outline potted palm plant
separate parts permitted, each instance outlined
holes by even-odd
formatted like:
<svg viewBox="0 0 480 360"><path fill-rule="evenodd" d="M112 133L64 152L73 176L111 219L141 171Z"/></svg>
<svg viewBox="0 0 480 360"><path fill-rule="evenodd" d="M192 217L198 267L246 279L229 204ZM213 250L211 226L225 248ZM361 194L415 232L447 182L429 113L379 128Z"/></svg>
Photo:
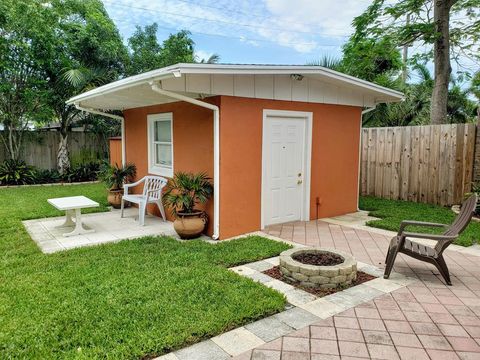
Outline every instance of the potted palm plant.
<svg viewBox="0 0 480 360"><path fill-rule="evenodd" d="M171 208L172 213L174 217L174 228L178 235L183 239L190 239L198 237L204 231L207 220L206 213L196 208L197 205L206 203L212 195L213 191L211 180L205 173L195 173L177 172L172 179L170 179L166 187L166 191L163 197L163 200L166 206Z"/></svg>
<svg viewBox="0 0 480 360"><path fill-rule="evenodd" d="M123 195L123 185L128 182L132 181L136 174L136 166L133 164L127 164L124 166L119 166L118 164L112 165L106 162L99 173L99 178L104 182L108 189L108 194L107 199L110 205L116 209L120 208L121 204L121 200Z"/></svg>

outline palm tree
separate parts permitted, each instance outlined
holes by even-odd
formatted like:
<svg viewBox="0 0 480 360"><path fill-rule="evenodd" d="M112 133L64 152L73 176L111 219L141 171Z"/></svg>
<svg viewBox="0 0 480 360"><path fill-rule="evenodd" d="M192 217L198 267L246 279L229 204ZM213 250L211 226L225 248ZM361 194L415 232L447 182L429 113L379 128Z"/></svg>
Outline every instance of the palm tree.
<svg viewBox="0 0 480 360"><path fill-rule="evenodd" d="M203 57L200 61L197 62L201 63L205 63L210 64L218 63L220 59L220 56L218 54L214 53L215 54L210 55L208 59L204 59Z"/></svg>
<svg viewBox="0 0 480 360"><path fill-rule="evenodd" d="M405 99L403 102L390 104L381 104L373 111L365 115L363 121L363 126L367 127L378 126L402 126L430 124L430 116L431 96L434 84L434 80L429 70L425 64L418 63L413 66L412 69L417 78L415 83L405 84L399 89L405 93ZM474 91L470 89L463 89L453 77L450 82L447 117L449 123L463 123L471 121L474 116L475 105L469 98L469 93ZM479 96L480 94L480 85L479 87Z"/></svg>
<svg viewBox="0 0 480 360"><path fill-rule="evenodd" d="M480 70L474 74L474 75L472 79L470 91L476 97L477 101L476 109L477 113L477 121L479 125L480 123Z"/></svg>
<svg viewBox="0 0 480 360"><path fill-rule="evenodd" d="M399 103L385 104L381 104L373 111L365 115L363 119L363 127L388 126L404 126L426 124L429 122L431 92L433 87L433 80L427 67L423 64L417 64L413 66L414 73L419 77L418 83L412 84L404 84L400 82L400 91L404 92L405 96L405 100ZM387 87L388 84L381 84Z"/></svg>
<svg viewBox="0 0 480 360"><path fill-rule="evenodd" d="M54 92L60 96L53 95L51 99L52 104L60 124L60 141L57 154L57 168L61 175L70 167L70 163L67 144L68 144L68 129L72 122L79 115L80 111L73 106L65 104L64 99L66 93L72 96L80 92L86 91L109 82L114 76L105 69L95 68L78 67L73 69L64 69L54 84L55 90Z"/></svg>
<svg viewBox="0 0 480 360"><path fill-rule="evenodd" d="M474 93L473 89L466 88L462 88L460 84L457 83L456 79L452 77L450 82L451 84L448 94L447 109L447 117L448 123L465 123L474 121L476 114L476 108L477 104L469 98L470 93Z"/></svg>
<svg viewBox="0 0 480 360"><path fill-rule="evenodd" d="M311 61L306 63L306 65L315 66L319 66L333 70L340 71L341 71L342 61L342 60L329 55L325 55L320 58L320 59Z"/></svg>

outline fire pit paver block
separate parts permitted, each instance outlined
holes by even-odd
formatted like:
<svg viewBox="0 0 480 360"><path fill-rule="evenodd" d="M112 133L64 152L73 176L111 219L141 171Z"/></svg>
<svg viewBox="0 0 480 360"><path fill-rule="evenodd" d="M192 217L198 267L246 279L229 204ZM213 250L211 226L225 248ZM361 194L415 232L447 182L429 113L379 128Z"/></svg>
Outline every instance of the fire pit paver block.
<svg viewBox="0 0 480 360"><path fill-rule="evenodd" d="M291 280L300 282L301 285L310 287L333 288L349 285L356 279L357 271L357 261L350 255L335 249L321 248L307 248L295 248L282 252L280 256L280 269L283 275ZM344 260L342 263L330 266L320 266L305 264L293 259L293 255L301 254L302 253L332 253L341 256Z"/></svg>

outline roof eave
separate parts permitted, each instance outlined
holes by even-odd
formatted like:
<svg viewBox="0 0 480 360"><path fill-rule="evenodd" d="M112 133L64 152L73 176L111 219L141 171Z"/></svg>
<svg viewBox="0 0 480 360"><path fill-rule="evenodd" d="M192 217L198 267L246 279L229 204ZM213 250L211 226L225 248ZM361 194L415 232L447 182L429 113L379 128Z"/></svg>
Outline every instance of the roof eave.
<svg viewBox="0 0 480 360"><path fill-rule="evenodd" d="M105 95L111 92L126 89L135 86L151 82L160 81L169 78L175 77L175 71L167 72L156 70L159 73L148 77L143 77L129 81L122 81L130 78L122 79L99 87L85 92L75 96L67 100L65 104L75 104L81 101L84 101L97 96ZM146 73L139 75L144 75L148 73Z"/></svg>
<svg viewBox="0 0 480 360"><path fill-rule="evenodd" d="M190 64L180 63L164 68L155 70L116 81L78 95L73 97L66 101L67 104L73 104L90 99L97 96L105 95L111 92L120 90L146 83L158 81L174 77L178 77L184 74L270 74L287 74L298 73L304 75L321 74L332 79L336 80L368 90L380 93L394 99L386 102L392 102L401 101L405 98L403 93L360 79L329 69L317 66L285 66L281 65L269 66L247 65L234 65Z"/></svg>

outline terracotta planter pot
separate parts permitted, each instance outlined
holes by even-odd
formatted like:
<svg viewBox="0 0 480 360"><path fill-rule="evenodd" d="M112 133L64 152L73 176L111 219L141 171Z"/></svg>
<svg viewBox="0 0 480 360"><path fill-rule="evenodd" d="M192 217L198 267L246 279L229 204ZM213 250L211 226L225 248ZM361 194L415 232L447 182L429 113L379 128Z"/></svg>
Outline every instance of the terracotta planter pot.
<svg viewBox="0 0 480 360"><path fill-rule="evenodd" d="M107 199L108 203L114 208L116 209L120 209L121 205L121 202L123 194L123 190L109 190L108 192Z"/></svg>
<svg viewBox="0 0 480 360"><path fill-rule="evenodd" d="M199 237L205 229L206 219L203 212L196 212L194 213L177 213L177 216L173 224L175 230L181 239L191 239Z"/></svg>

